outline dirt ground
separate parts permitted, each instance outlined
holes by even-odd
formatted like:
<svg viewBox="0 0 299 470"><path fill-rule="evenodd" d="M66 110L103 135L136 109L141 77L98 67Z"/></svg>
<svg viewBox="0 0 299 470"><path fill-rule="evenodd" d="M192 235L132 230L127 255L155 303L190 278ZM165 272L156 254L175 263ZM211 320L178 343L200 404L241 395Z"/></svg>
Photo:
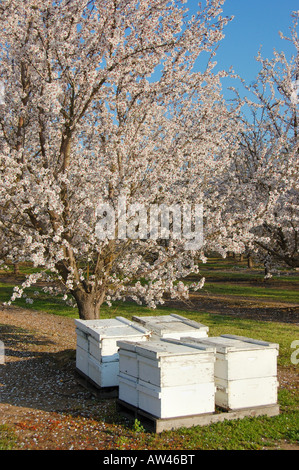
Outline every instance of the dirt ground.
<svg viewBox="0 0 299 470"><path fill-rule="evenodd" d="M5 364L0 366L0 425L6 425L13 430L17 438L16 449L43 450L68 449L116 449L118 444L117 438L121 433L121 427L108 420L110 416L115 416L115 399L109 397L104 400L98 400L93 392L84 387L75 370L75 359L76 337L74 320L57 316L14 307L0 307L1 339L5 346ZM168 303L173 306L214 313L225 313L271 321L284 321L299 324L299 307L283 304L271 304L257 305L247 299L231 301L227 299L199 296L192 298L192 304ZM285 371L279 371L279 384L289 388L298 387L298 375ZM280 447L299 451L299 446L287 446L280 443Z"/></svg>
<svg viewBox="0 0 299 470"><path fill-rule="evenodd" d="M214 314L224 314L235 315L240 318L247 318L262 321L274 321L286 323L299 324L299 305L295 305L290 303L284 303L259 300L255 301L251 298L232 296L208 295L199 293L190 296L190 301L186 302L168 301L165 305L181 309L197 311L202 313L207 312Z"/></svg>

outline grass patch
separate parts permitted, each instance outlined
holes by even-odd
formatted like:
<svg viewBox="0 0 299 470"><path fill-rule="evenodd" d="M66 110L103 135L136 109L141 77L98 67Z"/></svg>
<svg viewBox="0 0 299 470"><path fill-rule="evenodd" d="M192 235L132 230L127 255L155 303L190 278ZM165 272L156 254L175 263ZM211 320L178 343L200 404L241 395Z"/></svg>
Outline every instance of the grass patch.
<svg viewBox="0 0 299 470"><path fill-rule="evenodd" d="M25 290L26 295L34 300L33 304L28 304L25 298L16 299L12 304L18 307L32 309L58 315L71 317L76 318L78 317L78 313L77 309L69 306L63 301L62 296L51 296L45 293L40 289L36 287L30 287ZM0 283L0 303L8 302L13 292L14 284ZM33 293L39 292L38 297Z"/></svg>
<svg viewBox="0 0 299 470"><path fill-rule="evenodd" d="M291 412L273 417L244 418L239 420L216 423L209 426L180 429L180 435L184 442L186 449L219 450L259 450L274 447L274 443L286 441L290 443L296 444L298 439L298 425L299 413L294 410Z"/></svg>

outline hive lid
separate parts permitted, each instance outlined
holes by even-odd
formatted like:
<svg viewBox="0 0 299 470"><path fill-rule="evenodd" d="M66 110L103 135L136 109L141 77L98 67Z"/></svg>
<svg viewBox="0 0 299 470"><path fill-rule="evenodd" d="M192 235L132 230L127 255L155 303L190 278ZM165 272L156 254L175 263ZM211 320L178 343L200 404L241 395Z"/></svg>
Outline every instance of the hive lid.
<svg viewBox="0 0 299 470"><path fill-rule="evenodd" d="M173 356L193 355L197 355L208 352L215 352L215 348L211 347L210 345L196 344L186 344L181 342L177 340L167 339L160 339L162 340L143 342L117 341L117 344L119 347L127 350L136 352L140 356L141 356L153 359L159 359L160 357Z"/></svg>
<svg viewBox="0 0 299 470"><path fill-rule="evenodd" d="M150 336L150 331L142 326L126 319L122 317L117 317L113 319L93 320L75 320L75 323L78 329L93 337L97 340L100 340L106 338L112 338L139 337L143 335L147 335Z"/></svg>
<svg viewBox="0 0 299 470"><path fill-rule="evenodd" d="M211 347L215 347L217 352L224 353L236 351L254 350L261 349L279 349L279 345L275 343L271 343L241 336L231 335L223 335L216 337L200 338L196 338L184 337L180 340L185 343L187 342L190 343L210 345Z"/></svg>
<svg viewBox="0 0 299 470"><path fill-rule="evenodd" d="M136 352L136 344L139 344L139 341L138 343L135 341L130 341L123 339L124 340L119 340L117 341L117 345L119 348L120 349L133 352Z"/></svg>
<svg viewBox="0 0 299 470"><path fill-rule="evenodd" d="M273 343L255 339L247 337L234 335L224 334L226 335L221 335L222 338L226 338L242 342L248 343L254 345L258 347L273 348L278 350L279 348L279 344L277 343Z"/></svg>
<svg viewBox="0 0 299 470"><path fill-rule="evenodd" d="M176 314L169 314L171 315L149 316L140 317L136 316L133 316L132 319L137 322L140 323L152 331L160 335L179 332L186 333L191 330L198 329L208 332L209 328L202 324L186 318Z"/></svg>

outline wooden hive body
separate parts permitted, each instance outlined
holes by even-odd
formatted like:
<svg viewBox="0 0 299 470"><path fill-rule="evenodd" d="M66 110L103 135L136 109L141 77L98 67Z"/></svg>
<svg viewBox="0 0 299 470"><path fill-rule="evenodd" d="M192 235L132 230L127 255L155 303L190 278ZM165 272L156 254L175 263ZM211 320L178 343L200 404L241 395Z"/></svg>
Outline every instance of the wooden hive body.
<svg viewBox="0 0 299 470"><path fill-rule="evenodd" d="M277 403L277 390L278 386L277 377L277 358L279 346L276 344L252 339L240 336L230 335L221 335L223 336L204 338L199 340L192 338L182 338L182 341L193 342L197 344L204 344L216 348L215 374L216 394L216 405L225 409L229 409L233 410L258 406L269 405Z"/></svg>
<svg viewBox="0 0 299 470"><path fill-rule="evenodd" d="M159 341L150 341L146 343L118 342L120 359L119 396L121 400L160 418L167 418L204 413L212 413L215 409L215 394L214 373L215 351L212 347L182 344L180 341L163 339Z"/></svg>

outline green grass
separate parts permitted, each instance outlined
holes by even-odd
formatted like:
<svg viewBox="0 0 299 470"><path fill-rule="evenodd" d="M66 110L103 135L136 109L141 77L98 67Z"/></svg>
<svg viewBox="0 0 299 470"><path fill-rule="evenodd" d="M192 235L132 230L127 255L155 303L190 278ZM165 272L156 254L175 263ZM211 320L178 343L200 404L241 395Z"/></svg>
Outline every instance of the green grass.
<svg viewBox="0 0 299 470"><path fill-rule="evenodd" d="M32 309L58 315L71 317L76 318L78 315L77 309L69 306L63 301L62 296L51 296L45 293L40 289L36 287L32 287L25 290L26 295L34 300L33 304L28 304L24 298L17 299L11 304L19 307ZM8 302L13 292L14 284L0 283L0 303ZM40 292L38 296L33 295L36 291Z"/></svg>
<svg viewBox="0 0 299 470"><path fill-rule="evenodd" d="M294 409L286 413L282 413L278 416L272 417L244 418L239 420L217 423L209 426L184 429L180 429L180 435L184 442L185 448L190 449L215 450L257 450L274 447L274 443L286 441L295 444L299 442L298 427L299 413Z"/></svg>
<svg viewBox="0 0 299 470"><path fill-rule="evenodd" d="M13 432L8 426L4 425L0 425L0 451L9 450L13 450L14 447L16 442L16 438Z"/></svg>

